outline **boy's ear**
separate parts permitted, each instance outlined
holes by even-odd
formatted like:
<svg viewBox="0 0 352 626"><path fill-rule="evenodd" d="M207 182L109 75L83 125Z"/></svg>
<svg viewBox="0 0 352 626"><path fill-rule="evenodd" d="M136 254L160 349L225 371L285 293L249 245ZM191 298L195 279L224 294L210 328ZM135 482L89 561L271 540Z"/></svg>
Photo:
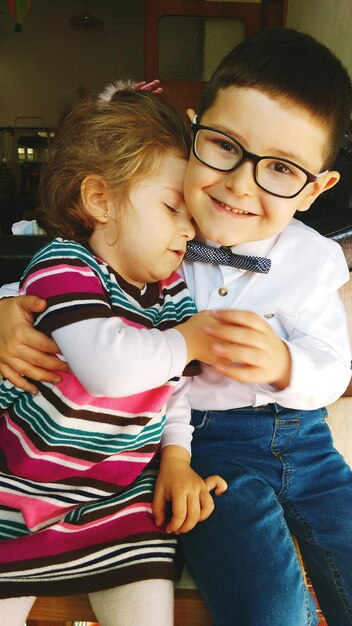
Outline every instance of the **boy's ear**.
<svg viewBox="0 0 352 626"><path fill-rule="evenodd" d="M302 206L296 210L303 212L307 211L319 195L324 192L336 185L340 179L340 173L336 171L329 170L320 178L314 183L311 193L306 197L306 201L302 203Z"/></svg>
<svg viewBox="0 0 352 626"><path fill-rule="evenodd" d="M81 184L81 197L85 210L99 223L104 224L108 222L108 189L106 181L101 177L92 173L84 178Z"/></svg>
<svg viewBox="0 0 352 626"><path fill-rule="evenodd" d="M188 109L187 108L186 113L191 122L193 122L194 118L196 115L196 114L195 110L191 109Z"/></svg>

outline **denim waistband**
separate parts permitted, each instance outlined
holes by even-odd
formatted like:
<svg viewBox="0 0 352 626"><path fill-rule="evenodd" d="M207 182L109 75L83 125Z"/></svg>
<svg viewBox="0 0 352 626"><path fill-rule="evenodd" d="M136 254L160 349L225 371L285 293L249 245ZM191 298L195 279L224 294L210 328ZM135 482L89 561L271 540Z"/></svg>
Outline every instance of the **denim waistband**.
<svg viewBox="0 0 352 626"><path fill-rule="evenodd" d="M209 409L203 410L193 409L193 411L205 414L210 412L213 413L227 415L239 413L244 414L246 413L255 415L257 413L262 415L266 414L274 417L280 414L280 415L284 416L286 414L291 417L296 414L299 415L305 414L316 413L317 409L309 410L305 410L295 409L284 407L276 403L269 403L265 405L260 405L255 407L251 406L239 407L228 409ZM322 408L324 411L325 409L323 406Z"/></svg>

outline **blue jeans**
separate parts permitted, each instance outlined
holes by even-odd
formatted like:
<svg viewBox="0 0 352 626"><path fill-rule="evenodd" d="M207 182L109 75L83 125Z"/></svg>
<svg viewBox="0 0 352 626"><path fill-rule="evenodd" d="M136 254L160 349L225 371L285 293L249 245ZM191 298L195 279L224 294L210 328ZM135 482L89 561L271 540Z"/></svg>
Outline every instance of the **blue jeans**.
<svg viewBox="0 0 352 626"><path fill-rule="evenodd" d="M212 614L216 626L308 626L317 624L314 604L305 584L292 539L291 532L297 537L303 558L321 607L329 626L346 626L352 624L352 472L340 454L334 449L329 428L326 423L327 410L301 411L285 409L275 404L255 408L249 407L227 411L193 411L194 432L192 466L203 477L218 472L228 483L228 491L216 500L215 512L182 538L187 563L197 582Z"/></svg>

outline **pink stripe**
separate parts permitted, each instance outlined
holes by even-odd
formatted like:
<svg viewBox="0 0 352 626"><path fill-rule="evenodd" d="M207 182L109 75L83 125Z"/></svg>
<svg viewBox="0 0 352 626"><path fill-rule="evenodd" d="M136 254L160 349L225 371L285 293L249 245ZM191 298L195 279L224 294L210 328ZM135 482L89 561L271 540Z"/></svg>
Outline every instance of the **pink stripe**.
<svg viewBox="0 0 352 626"><path fill-rule="evenodd" d="M70 476L79 475L88 468L94 467L94 463L83 460L77 460L76 458L49 450L45 452L38 450L34 444L29 440L27 436L17 425L12 423L8 415L5 414L7 420L11 423L11 427L15 430L24 441L33 455L33 457L29 455L23 447L21 440L15 434L8 430L5 421L0 425L0 436L2 443L2 448L5 453L9 470L15 475L22 476L32 480L43 482L43 477L45 477L46 482L50 482L64 479ZM81 469L77 468L67 467L67 462L75 462L84 467ZM55 463L56 458L60 463Z"/></svg>
<svg viewBox="0 0 352 626"><path fill-rule="evenodd" d="M65 507L56 505L48 502L45 500L23 495L13 494L2 491L1 494L1 503L8 506L21 511L27 527L28 529L32 529L38 525L54 519L61 515L62 517L75 507L72 504Z"/></svg>
<svg viewBox="0 0 352 626"><path fill-rule="evenodd" d="M165 279L160 281L160 285L161 287L165 286L169 286L175 283L175 284L182 280L181 276L177 272L173 272L169 277Z"/></svg>
<svg viewBox="0 0 352 626"><path fill-rule="evenodd" d="M54 266L49 269L43 269L32 273L25 282L22 288L27 294L32 294L47 298L64 293L95 293L100 294L104 292L97 276L89 269L81 269L67 265ZM60 273L55 273L58 269Z"/></svg>
<svg viewBox="0 0 352 626"><path fill-rule="evenodd" d="M145 325L134 322L125 318L126 317L119 316L119 320L120 318L122 322L128 326L136 328L146 328Z"/></svg>
<svg viewBox="0 0 352 626"><path fill-rule="evenodd" d="M128 412L135 414L145 414L145 412L158 412L171 395L173 388L171 385L167 384L157 388L140 393L124 397L117 398L105 397L95 397L90 395L73 373L64 373L60 373L62 380L57 387L61 394L67 399L69 403L73 403L81 407L92 406L101 409Z"/></svg>
<svg viewBox="0 0 352 626"><path fill-rule="evenodd" d="M142 453L125 451L109 457L98 463L78 460L80 464L86 466L82 470L68 467L65 463L77 460L68 456L48 451L45 455L50 458L30 458L22 447L20 440L8 430L5 421L0 426L0 437L10 473L14 475L43 483L43 476L48 484L71 477L84 476L88 482L90 478L121 486L125 486L131 483L150 461L153 457L155 452ZM31 444L31 451L38 455L44 454ZM21 431L17 429L26 442L30 443L27 437ZM50 460L51 458L63 461L60 465ZM128 456L132 457L134 461L128 462ZM12 424L13 428L17 426Z"/></svg>
<svg viewBox="0 0 352 626"><path fill-rule="evenodd" d="M162 527L156 527L151 513L145 511L134 515L130 515L117 519L113 516L100 526L90 527L80 532L75 528L72 533L62 533L55 529L68 528L67 524L59 523L48 529L14 540L0 540L0 563L12 562L57 555L71 550L84 549L90 546L94 549L97 543L103 544L113 541L119 541L140 533L154 532L159 533L163 531Z"/></svg>

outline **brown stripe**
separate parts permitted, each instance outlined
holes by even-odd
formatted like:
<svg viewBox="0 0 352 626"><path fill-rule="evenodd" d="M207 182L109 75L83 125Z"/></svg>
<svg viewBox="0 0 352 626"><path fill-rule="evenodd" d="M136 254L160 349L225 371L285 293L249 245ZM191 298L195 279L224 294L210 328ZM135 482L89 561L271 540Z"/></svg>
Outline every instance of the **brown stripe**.
<svg viewBox="0 0 352 626"><path fill-rule="evenodd" d="M0 598L5 598L27 596L55 596L72 595L84 593L85 594L103 590L143 580L152 579L160 579L175 580L177 576L174 562L157 561L157 562L140 563L101 574L87 575L82 573L78 579L70 578L66 580L42 582L34 582L27 581L19 583L9 583L0 581Z"/></svg>
<svg viewBox="0 0 352 626"><path fill-rule="evenodd" d="M76 447L67 445L60 445L48 444L32 430L31 426L14 413L13 407L10 407L8 412L13 422L28 436L39 451L44 452L61 453L66 456L79 460L80 459L95 463L110 457L112 455L94 452ZM158 446L158 443L154 444L150 444L134 448L131 452L138 450L138 452L148 453L156 450ZM124 449L121 452L129 451Z"/></svg>

